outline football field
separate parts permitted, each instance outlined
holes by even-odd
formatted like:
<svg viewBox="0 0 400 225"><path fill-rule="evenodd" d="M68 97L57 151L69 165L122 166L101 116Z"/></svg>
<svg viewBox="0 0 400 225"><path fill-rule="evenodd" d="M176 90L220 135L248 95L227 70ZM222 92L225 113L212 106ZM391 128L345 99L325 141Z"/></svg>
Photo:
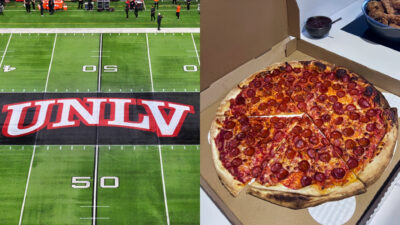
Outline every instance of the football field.
<svg viewBox="0 0 400 225"><path fill-rule="evenodd" d="M63 145L0 145L0 225L95 225L168 224L199 224L199 145L163 144L158 141L148 145ZM13 98L14 94L27 93L103 93L140 93L159 92L198 93L200 84L199 33L147 33L41 34L0 34L0 94ZM45 138L39 134L35 137Z"/></svg>

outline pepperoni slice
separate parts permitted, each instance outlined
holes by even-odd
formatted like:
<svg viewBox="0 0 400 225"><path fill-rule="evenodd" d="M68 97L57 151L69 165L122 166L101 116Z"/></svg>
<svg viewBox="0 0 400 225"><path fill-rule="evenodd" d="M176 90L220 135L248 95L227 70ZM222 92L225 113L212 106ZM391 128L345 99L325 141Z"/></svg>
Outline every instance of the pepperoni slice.
<svg viewBox="0 0 400 225"><path fill-rule="evenodd" d="M243 125L249 124L249 118L247 117L243 117L239 119L240 124Z"/></svg>
<svg viewBox="0 0 400 225"><path fill-rule="evenodd" d="M352 104L348 104L346 107L346 110L349 111L353 111L357 108Z"/></svg>
<svg viewBox="0 0 400 225"><path fill-rule="evenodd" d="M301 72L301 68L293 68L293 71L296 73L300 73Z"/></svg>
<svg viewBox="0 0 400 225"><path fill-rule="evenodd" d="M338 91L336 94L337 97L340 98L344 97L345 96L345 92L343 91Z"/></svg>
<svg viewBox="0 0 400 225"><path fill-rule="evenodd" d="M349 92L350 95L359 95L359 91L355 89L351 89Z"/></svg>
<svg viewBox="0 0 400 225"><path fill-rule="evenodd" d="M302 128L300 126L296 125L292 130L293 133L296 134L300 134L302 132Z"/></svg>
<svg viewBox="0 0 400 225"><path fill-rule="evenodd" d="M324 162L329 162L331 158L331 156L327 153L320 153L319 155L319 159Z"/></svg>
<svg viewBox="0 0 400 225"><path fill-rule="evenodd" d="M357 84L355 82L351 82L347 85L348 89L352 89L356 88Z"/></svg>
<svg viewBox="0 0 400 225"><path fill-rule="evenodd" d="M301 183L303 187L305 187L311 185L312 181L312 178L308 176L303 176L301 179Z"/></svg>
<svg viewBox="0 0 400 225"><path fill-rule="evenodd" d="M349 118L352 120L357 120L361 117L360 116L358 113L354 112L350 112L349 114Z"/></svg>
<svg viewBox="0 0 400 225"><path fill-rule="evenodd" d="M376 116L376 111L373 109L369 109L366 113L366 114L368 117L372 117Z"/></svg>
<svg viewBox="0 0 400 225"><path fill-rule="evenodd" d="M280 131L277 131L274 136L274 140L277 141L281 141L282 140L284 136L284 132Z"/></svg>
<svg viewBox="0 0 400 225"><path fill-rule="evenodd" d="M245 132L240 132L237 136L236 134L236 138L239 140L243 140L246 136L246 133Z"/></svg>
<svg viewBox="0 0 400 225"><path fill-rule="evenodd" d="M370 106L370 105L368 101L364 98L360 98L357 102L358 103L360 107L365 108L371 107Z"/></svg>
<svg viewBox="0 0 400 225"><path fill-rule="evenodd" d="M333 95L331 96L329 96L328 99L330 102L334 103L338 101L338 97Z"/></svg>
<svg viewBox="0 0 400 225"><path fill-rule="evenodd" d="M309 129L305 129L303 132L303 137L307 138L311 136L312 134L311 130Z"/></svg>
<svg viewBox="0 0 400 225"><path fill-rule="evenodd" d="M307 151L308 156L311 158L315 158L316 154L316 153L315 149L309 148Z"/></svg>
<svg viewBox="0 0 400 225"><path fill-rule="evenodd" d="M321 119L317 119L314 121L316 126L321 127L323 124L323 120Z"/></svg>
<svg viewBox="0 0 400 225"><path fill-rule="evenodd" d="M343 152L341 148L336 146L334 146L333 149L332 155L337 158L340 158L343 154Z"/></svg>
<svg viewBox="0 0 400 225"><path fill-rule="evenodd" d="M269 129L263 129L263 130L259 132L259 136L264 138L268 137L270 133Z"/></svg>
<svg viewBox="0 0 400 225"><path fill-rule="evenodd" d="M286 155L288 159L293 159L295 157L296 153L296 152L290 149L286 151Z"/></svg>
<svg viewBox="0 0 400 225"><path fill-rule="evenodd" d="M231 161L231 165L235 166L236 167L240 166L242 164L242 160L240 158L236 158Z"/></svg>
<svg viewBox="0 0 400 225"><path fill-rule="evenodd" d="M298 102L304 102L304 96L302 95L296 95L294 98L295 101Z"/></svg>
<svg viewBox="0 0 400 225"><path fill-rule="evenodd" d="M348 137L355 135L354 134L354 130L351 128L346 128L343 130L343 134Z"/></svg>
<svg viewBox="0 0 400 225"><path fill-rule="evenodd" d="M259 103L258 110L264 111L262 110L265 110L267 107L267 103L261 103L260 105Z"/></svg>
<svg viewBox="0 0 400 225"><path fill-rule="evenodd" d="M358 142L359 142L360 146L365 147L367 147L370 143L369 139L365 138L361 138Z"/></svg>
<svg viewBox="0 0 400 225"><path fill-rule="evenodd" d="M371 124L367 124L366 129L368 132L373 132L376 128L376 124L374 123L369 123Z"/></svg>
<svg viewBox="0 0 400 225"><path fill-rule="evenodd" d="M319 142L319 138L315 136L313 136L309 138L309 140L312 144L317 145Z"/></svg>
<svg viewBox="0 0 400 225"><path fill-rule="evenodd" d="M287 104L283 103L279 104L278 110L279 109L281 111L286 111L287 109Z"/></svg>
<svg viewBox="0 0 400 225"><path fill-rule="evenodd" d="M251 137L247 137L246 142L248 145L253 145L255 142L255 138L250 136Z"/></svg>
<svg viewBox="0 0 400 225"><path fill-rule="evenodd" d="M236 148L233 148L231 149L229 154L231 155L229 156L235 157L240 154L240 150L239 149L235 147Z"/></svg>
<svg viewBox="0 0 400 225"><path fill-rule="evenodd" d="M238 96L235 101L237 105L240 105L245 104L245 100L242 96Z"/></svg>
<svg viewBox="0 0 400 225"><path fill-rule="evenodd" d="M272 77L270 76L266 76L264 79L264 80L266 83L270 83L272 81Z"/></svg>
<svg viewBox="0 0 400 225"><path fill-rule="evenodd" d="M256 150L252 147L249 147L244 150L244 153L246 156L250 156L254 155L255 151Z"/></svg>
<svg viewBox="0 0 400 225"><path fill-rule="evenodd" d="M335 112L336 113L340 115L344 113L343 106L340 102L335 102L333 105L333 109Z"/></svg>
<svg viewBox="0 0 400 225"><path fill-rule="evenodd" d="M251 103L254 104L258 103L260 100L260 98L258 97L255 97L251 98Z"/></svg>
<svg viewBox="0 0 400 225"><path fill-rule="evenodd" d="M255 178L259 177L261 175L262 169L258 166L257 166L253 168L252 171L252 176Z"/></svg>
<svg viewBox="0 0 400 225"><path fill-rule="evenodd" d="M354 140L350 139L349 139L345 141L345 145L346 149L352 149L356 147L356 142Z"/></svg>
<svg viewBox="0 0 400 225"><path fill-rule="evenodd" d="M309 161L303 160L301 161L300 161L298 165L299 169L300 170L304 172L307 172L309 170L310 166L311 165L307 162Z"/></svg>
<svg viewBox="0 0 400 225"><path fill-rule="evenodd" d="M306 103L302 102L301 102L297 104L297 107L302 111L306 111L307 107Z"/></svg>
<svg viewBox="0 0 400 225"><path fill-rule="evenodd" d="M331 132L331 137L334 139L339 139L343 136L342 135L339 131L335 131Z"/></svg>
<svg viewBox="0 0 400 225"><path fill-rule="evenodd" d="M350 158L347 162L348 167L351 169L356 168L358 165L358 160L354 158Z"/></svg>
<svg viewBox="0 0 400 225"><path fill-rule="evenodd" d="M226 131L223 136L224 139L227 140L231 139L233 136L232 132L228 131Z"/></svg>
<svg viewBox="0 0 400 225"><path fill-rule="evenodd" d="M356 147L353 151L353 153L357 156L362 156L364 152L364 149L360 146Z"/></svg>
<svg viewBox="0 0 400 225"><path fill-rule="evenodd" d="M335 91L336 90L342 89L341 88L340 84L333 84L332 87Z"/></svg>
<svg viewBox="0 0 400 225"><path fill-rule="evenodd" d="M252 89L248 89L246 93L249 98L251 98L255 96L255 91Z"/></svg>
<svg viewBox="0 0 400 225"><path fill-rule="evenodd" d="M295 147L299 149L306 147L305 146L305 142L301 139L297 140L295 143Z"/></svg>
<svg viewBox="0 0 400 225"><path fill-rule="evenodd" d="M270 99L269 101L268 99L267 105L270 106L275 106L277 104L276 100L272 99Z"/></svg>
<svg viewBox="0 0 400 225"><path fill-rule="evenodd" d="M323 82L325 83L323 83L326 88L327 86L327 88L331 86L331 82L327 80L325 81Z"/></svg>
<svg viewBox="0 0 400 225"><path fill-rule="evenodd" d="M224 125L226 129L233 129L234 128L236 124L232 121L227 121L227 123L226 121Z"/></svg>
<svg viewBox="0 0 400 225"><path fill-rule="evenodd" d="M314 176L314 179L318 181L319 182L324 182L326 178L326 177L323 173L317 172L316 172Z"/></svg>
<svg viewBox="0 0 400 225"><path fill-rule="evenodd" d="M343 117L339 117L333 122L337 125L339 125L343 123Z"/></svg>
<svg viewBox="0 0 400 225"><path fill-rule="evenodd" d="M259 80L255 80L254 83L254 87L257 88L261 87L261 81Z"/></svg>
<svg viewBox="0 0 400 225"><path fill-rule="evenodd" d="M282 180L286 178L289 174L290 173L286 170L282 168L278 173L277 176L279 180Z"/></svg>
<svg viewBox="0 0 400 225"><path fill-rule="evenodd" d="M366 116L361 116L360 121L360 122L367 123L370 121L368 117Z"/></svg>
<svg viewBox="0 0 400 225"><path fill-rule="evenodd" d="M322 85L319 89L319 90L321 93L325 93L328 92L328 88L326 86Z"/></svg>
<svg viewBox="0 0 400 225"><path fill-rule="evenodd" d="M329 122L331 120L331 116L329 114L326 114L322 115L321 119L325 122Z"/></svg>
<svg viewBox="0 0 400 225"><path fill-rule="evenodd" d="M344 177L346 172L345 171L343 168L334 168L331 172L332 177L336 179L342 179Z"/></svg>
<svg viewBox="0 0 400 225"><path fill-rule="evenodd" d="M323 102L328 98L325 94L321 94L323 95L318 96L318 101Z"/></svg>
<svg viewBox="0 0 400 225"><path fill-rule="evenodd" d="M322 138L322 139L321 143L325 146L330 144L329 140L325 138Z"/></svg>
<svg viewBox="0 0 400 225"><path fill-rule="evenodd" d="M271 167L271 171L274 173L278 173L282 168L282 164L280 163L274 163Z"/></svg>
<svg viewBox="0 0 400 225"><path fill-rule="evenodd" d="M252 131L257 132L261 131L263 127L261 124L254 124L252 127Z"/></svg>

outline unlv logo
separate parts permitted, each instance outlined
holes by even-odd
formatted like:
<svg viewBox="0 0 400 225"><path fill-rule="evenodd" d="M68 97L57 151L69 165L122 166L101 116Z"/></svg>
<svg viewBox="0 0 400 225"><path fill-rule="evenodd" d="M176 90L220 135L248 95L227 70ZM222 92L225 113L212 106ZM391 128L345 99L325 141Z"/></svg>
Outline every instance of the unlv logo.
<svg viewBox="0 0 400 225"><path fill-rule="evenodd" d="M172 138L178 136L184 123L188 115L195 114L195 110L193 105L176 102L162 100L139 98L126 98L113 96L113 97L55 98L43 99L3 104L2 111L5 116L2 129L2 135L7 138L17 138L33 134L42 130L48 130L45 132L50 132L54 130L84 127L94 127L117 128L140 131L146 133L150 132L161 138L169 137Z"/></svg>

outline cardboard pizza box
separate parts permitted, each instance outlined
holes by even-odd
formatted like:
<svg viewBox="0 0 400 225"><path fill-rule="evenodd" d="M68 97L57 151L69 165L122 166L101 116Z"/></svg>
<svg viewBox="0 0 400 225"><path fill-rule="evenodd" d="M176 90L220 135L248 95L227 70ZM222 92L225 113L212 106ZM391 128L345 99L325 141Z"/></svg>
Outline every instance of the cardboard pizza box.
<svg viewBox="0 0 400 225"><path fill-rule="evenodd" d="M252 196L243 191L237 198L233 197L221 183L214 168L208 136L210 126L215 116L216 109L226 94L242 80L257 71L273 63L295 60L319 59L343 66L363 76L384 92L400 95L400 81L329 51L300 39L299 9L295 0L255 0L251 2L252 7L244 7L241 1L235 0L207 1L211 2L203 2L203 8L201 26L201 59L202 63L201 76L201 134L200 170L202 187L232 223L250 225L272 224L276 225L285 224L307 225L320 224L311 215L308 209L293 210L270 203ZM345 224L364 224L373 212L377 204L399 168L400 152L398 148L387 168L379 179L369 187L366 193L346 199L337 210L345 214L354 209L354 213L347 215L338 214L330 220L335 221L338 217L350 216ZM324 216L323 212L317 212L320 216Z"/></svg>

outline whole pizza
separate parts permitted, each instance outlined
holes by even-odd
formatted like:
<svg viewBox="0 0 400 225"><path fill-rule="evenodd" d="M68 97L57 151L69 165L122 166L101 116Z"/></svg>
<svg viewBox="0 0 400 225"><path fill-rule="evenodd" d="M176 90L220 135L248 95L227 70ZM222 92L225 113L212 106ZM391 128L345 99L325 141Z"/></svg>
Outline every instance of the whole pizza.
<svg viewBox="0 0 400 225"><path fill-rule="evenodd" d="M222 182L235 197L246 187L248 193L276 204L295 209L313 206L329 201L342 199L365 192L367 187L376 181L383 172L392 157L397 137L397 110L390 107L386 99L374 86L359 75L344 68L321 61L298 61L275 64L250 76L229 92L219 107L210 131L213 158L217 172Z"/></svg>

